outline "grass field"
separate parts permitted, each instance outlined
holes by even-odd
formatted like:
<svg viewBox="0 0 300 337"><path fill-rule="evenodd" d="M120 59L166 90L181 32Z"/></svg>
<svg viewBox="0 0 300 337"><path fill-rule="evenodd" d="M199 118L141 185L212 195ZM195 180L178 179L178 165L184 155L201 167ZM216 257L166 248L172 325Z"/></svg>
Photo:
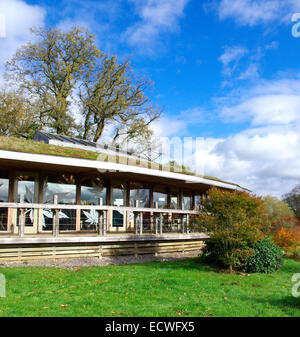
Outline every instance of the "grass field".
<svg viewBox="0 0 300 337"><path fill-rule="evenodd" d="M0 273L5 275L7 283L6 298L0 298L0 316L123 316L172 316L179 317L198 316L300 316L300 298L293 298L291 294L292 283L291 278L294 273L300 273L300 263L292 260L285 260L283 269L279 272L270 275L260 274L253 274L249 276L224 274L218 272L207 265L200 263L198 259L176 261L156 262L134 265L83 268L75 270L66 270L55 268L0 268Z"/></svg>

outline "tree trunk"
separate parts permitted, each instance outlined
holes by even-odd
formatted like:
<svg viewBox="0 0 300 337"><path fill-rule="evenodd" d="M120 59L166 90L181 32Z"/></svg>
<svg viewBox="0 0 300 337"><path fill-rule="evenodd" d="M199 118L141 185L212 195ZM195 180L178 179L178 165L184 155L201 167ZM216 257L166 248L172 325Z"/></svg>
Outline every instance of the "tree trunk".
<svg viewBox="0 0 300 337"><path fill-rule="evenodd" d="M97 126L96 133L95 133L93 141L96 142L97 142L102 135L104 130L105 122L105 121L106 120L102 119L98 122Z"/></svg>

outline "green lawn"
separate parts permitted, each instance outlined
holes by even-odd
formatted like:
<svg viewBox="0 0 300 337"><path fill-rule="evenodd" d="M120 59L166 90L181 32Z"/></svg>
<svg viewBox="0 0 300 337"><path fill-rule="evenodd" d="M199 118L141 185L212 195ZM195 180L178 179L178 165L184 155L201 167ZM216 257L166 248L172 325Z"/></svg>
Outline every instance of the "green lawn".
<svg viewBox="0 0 300 337"><path fill-rule="evenodd" d="M293 298L291 294L292 283L291 278L294 273L300 273L300 263L292 260L285 260L283 269L279 272L270 275L260 274L253 274L249 276L223 274L215 271L207 265L202 264L196 259L178 261L156 262L134 265L83 268L73 271L54 268L0 268L0 272L6 276L7 284L7 298L0 298L0 316L173 316L177 317L196 316L300 316L300 298Z"/></svg>

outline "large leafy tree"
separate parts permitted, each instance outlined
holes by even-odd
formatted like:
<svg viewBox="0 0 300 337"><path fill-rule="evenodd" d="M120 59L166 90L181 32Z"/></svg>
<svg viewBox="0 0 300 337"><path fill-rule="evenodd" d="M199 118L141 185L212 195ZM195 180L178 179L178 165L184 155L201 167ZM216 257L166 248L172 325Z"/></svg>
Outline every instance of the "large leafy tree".
<svg viewBox="0 0 300 337"><path fill-rule="evenodd" d="M145 91L152 83L144 79L137 78L134 74L128 62L118 64L116 56L110 58L106 56L99 59L98 68L91 76L86 78L81 87L80 96L82 111L84 118L84 123L83 138L90 139L97 142L104 132L105 127L111 126L113 130L113 141L137 139L139 136L148 139L152 134L149 125L161 114L149 104L149 99L145 96Z"/></svg>
<svg viewBox="0 0 300 337"><path fill-rule="evenodd" d="M290 207L287 203L275 197L269 196L264 197L264 199L266 206L267 216L272 223L276 222L283 218L292 217L294 217L294 213Z"/></svg>
<svg viewBox="0 0 300 337"><path fill-rule="evenodd" d="M295 187L288 193L284 195L283 196L283 201L285 201L290 207L294 212L298 220L299 219L300 221L300 184Z"/></svg>
<svg viewBox="0 0 300 337"><path fill-rule="evenodd" d="M26 97L22 92L1 90L0 93L0 135L19 137L25 136L26 137L32 138L35 132L42 127L42 123L38 111L37 105Z"/></svg>
<svg viewBox="0 0 300 337"><path fill-rule="evenodd" d="M135 76L128 62L118 63L116 57L109 57L105 55L97 48L94 36L86 29L74 26L70 31L66 32L50 28L35 28L31 30L36 39L18 49L11 61L7 63L6 76L14 86L22 89L26 95L38 103L42 126L49 128L57 133L67 135L71 134L97 142L103 134L105 128L109 126L113 133L113 142L136 139L149 140L153 136L149 125L161 115L158 110L154 109L145 93L152 83L146 79ZM82 125L76 125L74 111L81 117Z"/></svg>
<svg viewBox="0 0 300 337"><path fill-rule="evenodd" d="M92 72L97 58L101 54L95 44L94 37L85 29L77 27L73 27L69 32L63 32L57 29L45 28L35 28L31 30L35 37L35 42L30 42L18 49L11 61L7 63L6 74L7 78L14 81L14 85L18 85L29 94L39 99L40 104L41 114L45 117L46 125L61 134L69 134L74 124L74 120L70 111L70 106L72 94L81 81Z"/></svg>

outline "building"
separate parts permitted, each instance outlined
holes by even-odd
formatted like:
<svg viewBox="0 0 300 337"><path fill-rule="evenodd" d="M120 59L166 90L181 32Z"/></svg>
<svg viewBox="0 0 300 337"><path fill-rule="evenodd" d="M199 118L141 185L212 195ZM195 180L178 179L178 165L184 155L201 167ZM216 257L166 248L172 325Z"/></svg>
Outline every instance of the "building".
<svg viewBox="0 0 300 337"><path fill-rule="evenodd" d="M190 174L166 171L161 165L144 161L133 154L116 151L108 146L96 146L96 144L68 137L39 132L34 136L37 142L4 138L0 141L0 260L30 259L45 257L88 256L100 256L115 254L159 253L165 251L182 251L190 249L199 249L207 235L194 231L194 219L198 212L198 203L211 187L215 186L229 190L242 190L239 186L234 184Z"/></svg>

